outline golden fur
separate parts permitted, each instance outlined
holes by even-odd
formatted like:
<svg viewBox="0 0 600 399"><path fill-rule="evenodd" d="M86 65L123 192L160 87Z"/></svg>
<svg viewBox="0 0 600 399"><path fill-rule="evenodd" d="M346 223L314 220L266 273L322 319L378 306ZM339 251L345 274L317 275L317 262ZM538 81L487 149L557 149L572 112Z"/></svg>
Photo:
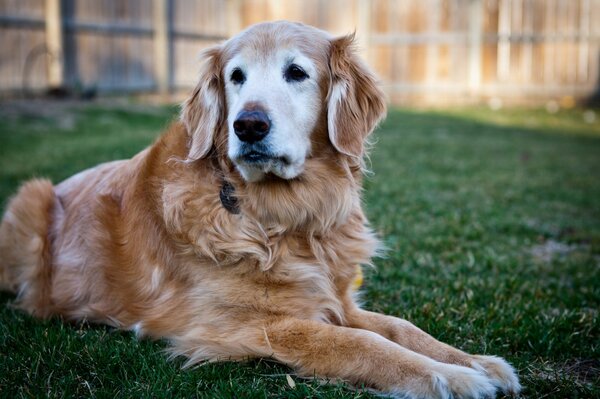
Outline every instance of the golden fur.
<svg viewBox="0 0 600 399"><path fill-rule="evenodd" d="M294 367L299 373L341 379L397 395L416 398L479 397L491 395L498 387L506 392L519 392L519 383L511 367L498 357L470 355L437 341L405 320L361 310L354 300L352 285L358 266L368 264L379 246L361 210L361 170L365 139L385 113L384 97L374 77L354 54L351 37L332 38L325 33L303 25L283 22L260 24L204 54L204 64L198 85L183 107L181 122L175 122L153 145L130 160L107 163L90 169L55 186L45 179L27 182L10 202L0 228L0 287L18 293L17 304L40 318L58 315L74 320L87 319L170 341L174 353L188 357L189 364L205 361L270 357ZM227 156L227 113L221 68L240 48L252 48L258 58L281 46L295 46L318 65L321 105L318 123L311 136L312 148L301 175L291 181L269 176L258 183L245 183ZM229 213L222 205L218 194L225 180L235 188L240 214Z"/></svg>

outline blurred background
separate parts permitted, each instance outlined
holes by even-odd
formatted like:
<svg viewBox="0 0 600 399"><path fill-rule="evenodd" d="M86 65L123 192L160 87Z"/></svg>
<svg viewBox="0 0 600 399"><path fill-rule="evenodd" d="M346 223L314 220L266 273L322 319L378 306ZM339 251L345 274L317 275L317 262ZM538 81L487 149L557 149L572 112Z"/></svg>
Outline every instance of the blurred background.
<svg viewBox="0 0 600 399"><path fill-rule="evenodd" d="M90 97L99 94L159 93L176 97L193 85L197 69L197 56L201 49L228 38L245 27L261 21L285 19L304 22L337 34L345 34L356 31L363 56L383 80L386 93L393 104L442 104L487 103L493 108L508 104L528 103L567 107L598 100L600 48L600 0L214 0L0 0L0 97L7 98L46 94Z"/></svg>

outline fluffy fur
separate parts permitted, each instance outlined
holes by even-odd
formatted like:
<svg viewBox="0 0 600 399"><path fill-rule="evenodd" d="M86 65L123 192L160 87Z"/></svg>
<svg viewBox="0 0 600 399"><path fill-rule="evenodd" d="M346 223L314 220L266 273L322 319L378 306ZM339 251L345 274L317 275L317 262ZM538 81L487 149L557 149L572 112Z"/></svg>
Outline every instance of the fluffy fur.
<svg viewBox="0 0 600 399"><path fill-rule="evenodd" d="M352 285L358 266L368 264L379 246L361 210L361 168L365 140L385 112L384 97L372 73L355 57L351 37L332 38L326 33L304 25L282 22L257 25L206 53L198 85L183 107L181 119L150 147L129 160L107 163L83 172L55 186L45 179L27 182L9 203L0 228L0 287L16 292L19 306L40 318L55 315L74 320L87 319L170 341L174 354L186 356L189 363L269 356L296 369L298 373L344 380L406 398L477 398L492 395L497 388L514 394L521 389L513 369L501 358L471 355L439 342L405 320L361 310L354 301ZM297 176L287 179L268 173L259 174L257 180L245 178L227 153L233 100L225 70L241 53L248 68L260 62L269 67L273 54L283 48L304 56L316 85L308 101L317 107L301 110L312 113L305 158L293 171ZM234 186L240 213L231 213L220 203L219 192L225 181Z"/></svg>

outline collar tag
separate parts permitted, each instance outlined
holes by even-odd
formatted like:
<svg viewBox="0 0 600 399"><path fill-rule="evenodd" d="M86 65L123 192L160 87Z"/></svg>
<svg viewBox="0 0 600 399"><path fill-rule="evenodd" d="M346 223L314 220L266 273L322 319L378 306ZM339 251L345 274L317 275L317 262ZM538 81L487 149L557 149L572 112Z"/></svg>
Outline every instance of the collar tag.
<svg viewBox="0 0 600 399"><path fill-rule="evenodd" d="M229 212L233 214L239 214L240 211L237 199L235 196L235 188L228 181L224 181L219 194L221 203L225 209Z"/></svg>

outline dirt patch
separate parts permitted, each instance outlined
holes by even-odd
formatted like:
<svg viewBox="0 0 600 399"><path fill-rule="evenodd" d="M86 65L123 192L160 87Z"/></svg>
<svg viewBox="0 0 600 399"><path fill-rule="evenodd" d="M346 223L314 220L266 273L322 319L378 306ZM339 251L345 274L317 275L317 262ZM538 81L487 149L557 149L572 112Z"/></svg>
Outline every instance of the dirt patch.
<svg viewBox="0 0 600 399"><path fill-rule="evenodd" d="M45 100L33 99L31 100L18 100L2 102L0 105L0 114L1 118L14 119L21 117L48 118L62 117L69 113L70 115L72 109L81 108L89 105L89 102L69 101L51 101Z"/></svg>
<svg viewBox="0 0 600 399"><path fill-rule="evenodd" d="M579 249L581 249L581 245L573 244L569 244L557 241L550 239L541 244L533 246L530 250L532 255L539 260L546 262L550 262L554 259L558 257L564 257Z"/></svg>
<svg viewBox="0 0 600 399"><path fill-rule="evenodd" d="M571 375L575 375L577 379L583 382L592 382L600 380L600 360L596 359L585 359L583 360L579 360L568 366L564 368L566 372Z"/></svg>
<svg viewBox="0 0 600 399"><path fill-rule="evenodd" d="M90 107L112 110L122 110L140 113L155 114L157 107L162 104L155 102L138 102L126 97L120 97L108 98L101 98L91 101L67 100L47 100L43 99L15 100L0 102L0 118L15 119L21 117L33 117L59 119L72 115L83 109Z"/></svg>
<svg viewBox="0 0 600 399"><path fill-rule="evenodd" d="M561 364L555 364L545 363L540 369L533 372L534 375L539 378L552 381L557 381L563 379L567 379L583 385L596 384L600 381L600 360L596 359L574 359Z"/></svg>

